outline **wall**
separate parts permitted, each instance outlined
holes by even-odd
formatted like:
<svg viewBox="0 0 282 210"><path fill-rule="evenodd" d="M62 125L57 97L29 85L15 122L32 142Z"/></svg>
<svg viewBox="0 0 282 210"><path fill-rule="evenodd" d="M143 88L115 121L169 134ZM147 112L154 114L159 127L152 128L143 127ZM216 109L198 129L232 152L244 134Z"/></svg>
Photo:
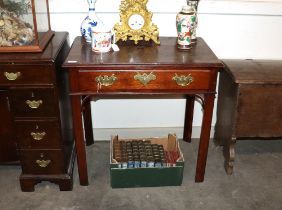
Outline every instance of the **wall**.
<svg viewBox="0 0 282 210"><path fill-rule="evenodd" d="M197 32L199 36L203 37L211 48L220 59L229 58L233 58L282 59L282 55L281 51L282 47L282 0L276 0L261 1L247 0L201 0L199 4L199 24ZM95 138L109 138L111 132L118 132L123 130L114 130L111 128L141 128L168 127L169 129L160 129L161 133L169 131L180 133L182 132L184 108L184 100L100 100L92 104L93 110L94 126L97 130ZM49 0L50 4L51 18L52 29L58 31L69 31L71 40L80 34L80 23L87 14L88 9L87 0ZM160 36L176 36L175 21L176 14L186 2L185 0L149 0L148 7L153 13L153 22L159 26ZM120 0L97 0L96 7L97 14L107 25L112 26L119 21L118 11ZM199 105L197 103L193 124L195 127L194 137L198 137L199 133L197 129L201 124L202 113ZM103 135L98 133L104 129ZM214 113L213 125L215 122L215 115Z"/></svg>

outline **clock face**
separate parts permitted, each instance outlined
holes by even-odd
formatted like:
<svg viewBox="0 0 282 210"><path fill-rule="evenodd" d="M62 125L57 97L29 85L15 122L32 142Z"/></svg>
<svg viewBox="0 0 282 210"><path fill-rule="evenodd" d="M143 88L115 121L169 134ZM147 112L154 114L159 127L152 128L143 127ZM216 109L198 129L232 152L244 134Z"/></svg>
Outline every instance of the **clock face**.
<svg viewBox="0 0 282 210"><path fill-rule="evenodd" d="M142 15L136 14L134 14L130 16L128 20L128 25L131 29L135 30L139 30L140 29L144 26L145 22L145 21Z"/></svg>

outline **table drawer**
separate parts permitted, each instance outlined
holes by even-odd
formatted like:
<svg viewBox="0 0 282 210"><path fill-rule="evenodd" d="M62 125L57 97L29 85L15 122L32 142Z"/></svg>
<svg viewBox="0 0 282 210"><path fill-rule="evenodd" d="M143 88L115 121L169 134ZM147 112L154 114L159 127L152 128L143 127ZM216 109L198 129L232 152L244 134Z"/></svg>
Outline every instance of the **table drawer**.
<svg viewBox="0 0 282 210"><path fill-rule="evenodd" d="M90 70L79 70L79 90L82 91L110 92L114 91L127 92L141 91L146 92L179 92L189 90L207 90L212 87L211 81L213 81L211 78L213 74L208 70L190 70L192 71L171 70L167 71L163 70L154 70L153 72L147 71L106 71L108 72L96 71L94 72Z"/></svg>
<svg viewBox="0 0 282 210"><path fill-rule="evenodd" d="M17 136L18 143L20 148L23 149L60 149L63 143L61 142L60 127L58 121L54 120L50 120L48 121L16 121L15 124Z"/></svg>
<svg viewBox="0 0 282 210"><path fill-rule="evenodd" d="M11 105L13 110L16 117L51 117L56 116L57 111L58 107L57 102L53 88L32 88L16 89L16 88L11 90L12 99L12 103Z"/></svg>
<svg viewBox="0 0 282 210"><path fill-rule="evenodd" d="M64 158L63 151L61 150L22 150L21 149L20 154L22 169L22 173L25 174L56 174L63 173L65 172L64 165Z"/></svg>
<svg viewBox="0 0 282 210"><path fill-rule="evenodd" d="M0 65L0 81L1 85L24 85L43 84L53 84L54 80L50 66L46 65Z"/></svg>

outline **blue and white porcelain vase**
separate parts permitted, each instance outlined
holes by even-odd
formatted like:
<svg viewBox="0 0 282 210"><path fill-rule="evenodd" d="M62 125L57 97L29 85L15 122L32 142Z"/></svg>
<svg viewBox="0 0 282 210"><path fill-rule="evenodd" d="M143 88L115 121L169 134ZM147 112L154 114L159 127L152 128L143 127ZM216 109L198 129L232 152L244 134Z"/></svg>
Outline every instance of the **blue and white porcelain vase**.
<svg viewBox="0 0 282 210"><path fill-rule="evenodd" d="M102 26L103 24L103 23L97 16L95 10L95 6L96 0L88 0L89 8L88 16L83 20L81 24L81 28L80 28L82 36L86 39L86 41L91 43L92 34L91 33L93 27Z"/></svg>

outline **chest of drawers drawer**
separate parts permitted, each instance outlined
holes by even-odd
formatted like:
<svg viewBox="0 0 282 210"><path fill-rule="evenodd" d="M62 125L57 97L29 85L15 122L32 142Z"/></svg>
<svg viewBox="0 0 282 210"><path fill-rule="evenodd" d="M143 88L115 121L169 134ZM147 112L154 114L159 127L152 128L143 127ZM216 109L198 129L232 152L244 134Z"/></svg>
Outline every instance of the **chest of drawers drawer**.
<svg viewBox="0 0 282 210"><path fill-rule="evenodd" d="M15 117L49 117L56 116L58 107L55 95L55 92L53 88L15 88L11 90L12 99L12 103L11 105L14 111Z"/></svg>
<svg viewBox="0 0 282 210"><path fill-rule="evenodd" d="M20 153L21 160L22 170L23 173L34 174L55 174L64 173L65 168L64 167L64 156L62 150L21 150Z"/></svg>
<svg viewBox="0 0 282 210"><path fill-rule="evenodd" d="M2 86L6 85L10 86L17 85L25 85L44 84L50 84L54 83L54 77L50 68L50 66L46 65L14 65L10 64L12 65L0 65L0 82Z"/></svg>
<svg viewBox="0 0 282 210"><path fill-rule="evenodd" d="M61 142L60 127L60 126L57 120L45 120L43 121L16 121L15 124L18 142L20 148L23 149L58 149L62 146L63 142Z"/></svg>
<svg viewBox="0 0 282 210"><path fill-rule="evenodd" d="M78 89L82 91L110 92L114 91L127 92L143 91L154 92L164 92L173 90L178 92L190 90L206 90L210 89L212 79L211 78L211 73L207 70L193 70L189 71L173 70L167 71L163 70L145 71L109 71L105 72L101 71L81 70L80 69L79 74Z"/></svg>

